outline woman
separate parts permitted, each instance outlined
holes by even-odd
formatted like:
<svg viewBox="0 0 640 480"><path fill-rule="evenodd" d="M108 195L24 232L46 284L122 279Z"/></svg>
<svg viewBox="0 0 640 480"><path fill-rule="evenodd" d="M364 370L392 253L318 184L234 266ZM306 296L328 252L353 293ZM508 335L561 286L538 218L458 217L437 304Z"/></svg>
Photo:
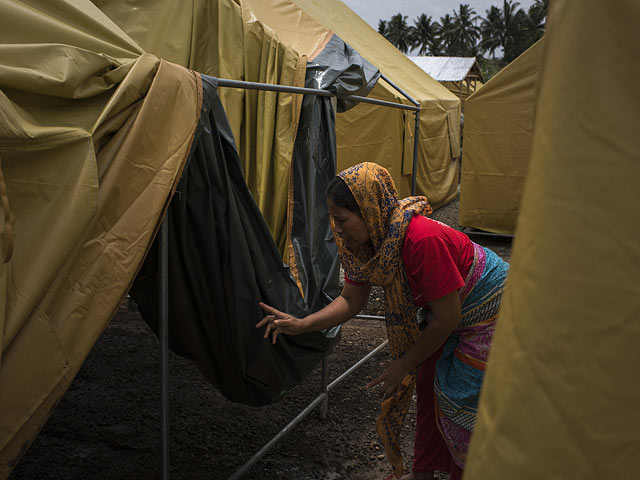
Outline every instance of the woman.
<svg viewBox="0 0 640 480"><path fill-rule="evenodd" d="M474 424L482 377L508 267L495 253L470 241L467 236L441 223L424 217L432 211L425 197L410 197L399 201L393 181L388 171L374 163L361 163L342 172L329 183L326 192L331 224L345 275L345 283L341 295L326 307L302 319L295 318L264 304L259 304L268 314L257 326L266 325L265 338L271 335L274 343L280 333L291 335L328 328L346 322L365 307L372 285L383 286L385 293L385 318L392 361L384 373L369 383L367 388L382 382L384 397L376 426L397 478L404 473L399 445L399 433L415 387L417 392L417 422L413 468L403 479L432 479L434 471L450 471L453 480L461 478L471 433ZM426 313L424 321L419 325L417 314L420 307Z"/></svg>

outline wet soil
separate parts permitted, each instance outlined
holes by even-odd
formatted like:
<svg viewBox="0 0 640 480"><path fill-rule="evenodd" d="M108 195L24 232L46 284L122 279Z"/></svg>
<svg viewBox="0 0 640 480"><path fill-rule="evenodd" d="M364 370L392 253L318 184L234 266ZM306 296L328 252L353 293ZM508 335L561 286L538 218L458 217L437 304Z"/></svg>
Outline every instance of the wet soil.
<svg viewBox="0 0 640 480"><path fill-rule="evenodd" d="M82 368L42 431L9 478L13 480L82 479L160 479L160 377L158 340L138 314L124 303L92 350ZM227 479L276 435L319 394L321 374L319 366L278 404L257 408L231 403L203 378L195 366L185 359L170 354L170 478L177 480L196 479ZM377 390L365 390L366 383L381 373L389 354L386 348L331 390L327 419L321 419L317 411L313 411L288 432L268 453L246 472L244 479L334 480L339 479L367 480L384 478L390 471L375 430L375 422L380 398ZM342 339L328 358L329 381L333 380L386 339L383 323L375 320L352 320L344 325ZM473 240L492 249L505 259L509 259L512 241L502 238L478 237ZM414 403L405 424L403 444L405 462L410 464L415 426ZM433 218L457 228L457 201L434 212ZM382 293L374 289L365 313L381 314Z"/></svg>

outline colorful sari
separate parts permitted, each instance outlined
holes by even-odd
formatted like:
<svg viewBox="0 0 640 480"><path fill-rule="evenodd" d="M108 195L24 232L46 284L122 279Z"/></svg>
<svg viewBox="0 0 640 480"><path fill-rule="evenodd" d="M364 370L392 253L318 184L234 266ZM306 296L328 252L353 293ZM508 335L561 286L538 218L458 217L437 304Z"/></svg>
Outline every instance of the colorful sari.
<svg viewBox="0 0 640 480"><path fill-rule="evenodd" d="M436 401L436 421L454 460L460 467L464 467L471 435L476 421L478 400L485 368L509 265L491 251L474 243L474 262L465 281L465 286L459 292L462 311L462 318L459 325L445 342L441 356L437 362L434 383L434 393Z"/></svg>
<svg viewBox="0 0 640 480"><path fill-rule="evenodd" d="M421 334L416 319L417 310L402 261L401 252L407 227L414 215L426 215L432 212L426 197L409 197L399 201L394 183L388 171L374 163L361 163L338 174L349 187L359 207L370 237L370 244L352 252L348 250L339 236L334 234L345 274L350 280L383 287L385 292L385 320L392 359L400 358L415 342ZM442 355L436 366L435 390L438 426L456 462L463 468L471 431L474 425L483 372L508 265L492 252L474 244L474 262L461 290L462 322L445 343ZM405 377L401 388L392 396L383 400L377 422L377 430L396 477L403 475L403 465L400 446L400 433L411 401L416 379L416 368Z"/></svg>
<svg viewBox="0 0 640 480"><path fill-rule="evenodd" d="M398 200L396 188L388 171L374 163L361 163L338 174L349 187L359 207L370 237L370 244L353 252L347 249L339 235L334 234L345 274L349 279L366 284L384 287L385 294L385 318L390 350L393 360L401 357L415 342L420 334L416 318L417 311L401 257L401 251L407 227L414 215L425 215L432 212L426 197L414 197ZM399 440L402 426L411 401L417 375L415 368L403 381L402 386L395 394L382 402L381 411L377 421L377 430L396 475L400 477L403 467Z"/></svg>

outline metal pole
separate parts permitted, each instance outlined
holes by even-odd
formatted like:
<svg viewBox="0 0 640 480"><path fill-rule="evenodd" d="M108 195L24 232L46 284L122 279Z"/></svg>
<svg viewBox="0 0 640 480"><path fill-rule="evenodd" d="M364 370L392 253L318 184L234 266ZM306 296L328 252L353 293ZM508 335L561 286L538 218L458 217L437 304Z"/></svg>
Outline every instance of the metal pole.
<svg viewBox="0 0 640 480"><path fill-rule="evenodd" d="M218 78L218 85L224 87L241 88L255 90L272 91L299 94L310 94L320 96L332 97L335 96L331 91L326 90L280 85L276 85L254 82L250 82ZM416 111L419 107L377 99L352 95L341 97L342 98L359 102Z"/></svg>
<svg viewBox="0 0 640 480"><path fill-rule="evenodd" d="M420 114L419 110L415 112L415 123L414 146L413 159L412 176L412 180L411 195L416 195L417 164L419 141L419 130Z"/></svg>
<svg viewBox="0 0 640 480"><path fill-rule="evenodd" d="M356 315L354 318L358 319L373 320L385 320L385 316L370 315L358 314L360 315Z"/></svg>
<svg viewBox="0 0 640 480"><path fill-rule="evenodd" d="M248 461L237 470L228 480L236 480L240 478L282 438L287 433L305 417L317 407L328 396L328 392L349 375L377 353L388 344L388 340L386 340L338 377L327 386L327 393L323 392L317 397L301 412Z"/></svg>
<svg viewBox="0 0 640 480"><path fill-rule="evenodd" d="M419 108L420 104L394 83L387 77L383 74L381 74L381 78L384 80L395 89L411 102L416 106Z"/></svg>
<svg viewBox="0 0 640 480"><path fill-rule="evenodd" d="M326 419L328 411L328 395L326 395L328 392L327 386L328 384L328 359L326 355L322 358L321 371L321 393L325 393L325 397L320 406L319 413L320 419Z"/></svg>
<svg viewBox="0 0 640 480"><path fill-rule="evenodd" d="M160 300L159 338L160 342L161 382L161 404L160 408L161 424L161 476L162 480L169 480L169 431L168 386L169 382L168 373L168 266L168 225L169 213L168 209L160 228L160 242L159 246L160 264L160 290L159 294Z"/></svg>
<svg viewBox="0 0 640 480"><path fill-rule="evenodd" d="M419 136L420 104L394 83L384 75L380 75L384 80L395 89L404 96L416 106L415 112L416 116L413 159L412 177L411 196L416 194L417 164Z"/></svg>

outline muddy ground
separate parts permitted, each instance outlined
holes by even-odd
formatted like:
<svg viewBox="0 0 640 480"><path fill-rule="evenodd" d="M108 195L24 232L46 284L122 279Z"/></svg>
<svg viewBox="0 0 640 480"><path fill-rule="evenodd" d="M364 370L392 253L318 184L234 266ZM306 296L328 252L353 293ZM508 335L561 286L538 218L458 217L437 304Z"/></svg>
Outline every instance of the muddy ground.
<svg viewBox="0 0 640 480"><path fill-rule="evenodd" d="M96 344L76 378L40 434L9 478L13 480L79 479L140 480L160 478L159 373L158 340L138 314L123 305ZM229 402L204 380L195 366L178 356L170 355L170 478L177 480L196 479L227 479L260 449L318 395L320 386L320 367L278 403L260 409ZM365 390L364 385L380 373L389 356L386 348L331 391L328 416L324 421L314 411L292 429L276 446L244 475L244 479L359 480L383 479L390 471L374 428L380 393ZM376 320L352 320L344 326L342 339L328 359L329 380L334 379L385 339L384 326ZM509 259L511 248L510 239L474 236L473 240L492 249L505 259ZM415 424L415 412L413 404L404 431L403 447L406 463L410 462ZM457 228L458 202L453 202L433 213L432 217ZM365 313L380 314L381 294L375 290Z"/></svg>

